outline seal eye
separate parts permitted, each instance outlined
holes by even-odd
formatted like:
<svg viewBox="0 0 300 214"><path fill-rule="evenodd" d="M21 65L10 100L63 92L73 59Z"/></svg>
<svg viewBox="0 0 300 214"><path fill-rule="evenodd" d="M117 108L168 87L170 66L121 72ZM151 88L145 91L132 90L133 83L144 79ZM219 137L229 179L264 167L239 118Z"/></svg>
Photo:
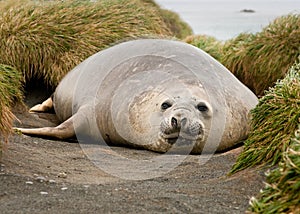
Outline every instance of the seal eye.
<svg viewBox="0 0 300 214"><path fill-rule="evenodd" d="M164 102L163 104L162 102L161 109L164 110L165 110L171 107L172 105L172 104L168 102Z"/></svg>
<svg viewBox="0 0 300 214"><path fill-rule="evenodd" d="M205 104L201 103L197 105L197 109L201 112L207 112L208 110L208 108Z"/></svg>

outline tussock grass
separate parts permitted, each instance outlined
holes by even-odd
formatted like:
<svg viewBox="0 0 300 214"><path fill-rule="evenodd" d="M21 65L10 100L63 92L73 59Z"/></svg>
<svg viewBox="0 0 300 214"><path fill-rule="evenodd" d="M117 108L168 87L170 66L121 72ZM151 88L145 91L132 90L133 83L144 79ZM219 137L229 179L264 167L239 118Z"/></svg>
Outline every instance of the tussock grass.
<svg viewBox="0 0 300 214"><path fill-rule="evenodd" d="M276 164L282 160L282 154L287 148L299 122L300 114L300 62L291 67L285 78L277 82L275 86L267 91L265 96L260 99L258 104L255 109L252 110L252 129L247 140L245 141L244 150L239 156L236 163L232 168L231 173L256 165L272 164L272 165Z"/></svg>
<svg viewBox="0 0 300 214"><path fill-rule="evenodd" d="M252 60L248 57L247 56L248 52L247 48L249 43L252 42L255 37L255 34L243 33L241 33L236 37L225 42L225 43L222 50L223 54L221 58L222 63L226 65L228 69L232 69L232 71L240 80L244 80L242 79L247 75L243 72L251 72L251 71L244 69L244 64L248 64L251 62L243 62L246 60Z"/></svg>
<svg viewBox="0 0 300 214"><path fill-rule="evenodd" d="M178 14L172 11L164 9L160 9L160 14L167 26L171 31L174 36L179 39L183 39L192 34L193 34L192 28L184 21L181 18Z"/></svg>
<svg viewBox="0 0 300 214"><path fill-rule="evenodd" d="M153 0L141 0L141 1L156 7L159 10L160 14L168 28L170 29L173 35L174 36L179 39L183 39L187 37L188 36L193 34L192 28L184 21L181 18L177 13L169 10L160 8L160 6Z"/></svg>
<svg viewBox="0 0 300 214"><path fill-rule="evenodd" d="M185 38L184 41L185 42L199 48L203 50L209 54L217 60L220 61L222 57L223 51L223 43L215 38L211 36L203 35L192 35Z"/></svg>
<svg viewBox="0 0 300 214"><path fill-rule="evenodd" d="M264 214L273 213L300 213L300 147L300 126L295 135L295 138L291 138L291 143L287 150L283 155L283 159L280 163L278 168L270 172L267 178L267 183L266 187L262 190L260 195L258 199L252 198L250 202L251 206L251 212L256 213L266 213Z"/></svg>
<svg viewBox="0 0 300 214"><path fill-rule="evenodd" d="M1 158L2 148L2 144L6 141L8 136L11 132L12 128L12 123L14 116L12 112L10 110L11 107L15 101L21 101L22 99L22 94L21 90L22 86L21 82L22 76L18 71L11 67L6 65L0 64L0 156Z"/></svg>
<svg viewBox="0 0 300 214"><path fill-rule="evenodd" d="M23 72L25 80L36 79L43 79L47 85L55 87L65 74L78 64L89 56L123 39L134 38L142 36L147 36L160 35L171 36L172 33L162 19L159 14L158 8L137 0L103 0L94 2L86 1L21 1L21 3L10 4L0 11L0 63L13 66L18 70Z"/></svg>
<svg viewBox="0 0 300 214"><path fill-rule="evenodd" d="M296 15L291 14L286 16L279 17L267 26L260 32L255 34L242 34L236 38L226 42L224 49L224 56L221 62L230 70L247 86L258 95L263 95L265 90L274 85L278 79L282 79L300 54L300 14Z"/></svg>

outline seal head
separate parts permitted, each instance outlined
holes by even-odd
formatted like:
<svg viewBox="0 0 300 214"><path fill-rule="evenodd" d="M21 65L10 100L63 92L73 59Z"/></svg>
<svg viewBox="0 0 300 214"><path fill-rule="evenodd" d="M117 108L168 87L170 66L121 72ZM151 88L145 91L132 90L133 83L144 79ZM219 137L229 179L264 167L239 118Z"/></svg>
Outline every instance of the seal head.
<svg viewBox="0 0 300 214"><path fill-rule="evenodd" d="M210 120L211 116L211 107L207 102L203 101L192 100L182 101L182 98L178 97L173 100L168 99L161 104L161 110L163 111L164 117L160 125L160 130L159 137L160 141L173 145L178 141L179 145L189 145L202 142L204 142L207 136L207 133L205 133L205 124Z"/></svg>
<svg viewBox="0 0 300 214"><path fill-rule="evenodd" d="M166 87L164 91L159 93L151 91L145 94L141 95L130 104L129 115L131 115L129 124L135 124L131 130L124 130L122 133L118 132L125 138L130 138L131 140L140 135L144 137L143 144L142 144L139 136L136 140L136 144L140 143L144 148L154 151L161 152L180 152L189 153L196 149L203 148L204 145L209 134L213 113L213 109L200 83L195 80L192 84L190 81L188 87L184 87L185 82L176 82L174 79L173 84L166 84ZM134 133L132 136L125 137L123 133ZM122 128L118 128L119 132Z"/></svg>

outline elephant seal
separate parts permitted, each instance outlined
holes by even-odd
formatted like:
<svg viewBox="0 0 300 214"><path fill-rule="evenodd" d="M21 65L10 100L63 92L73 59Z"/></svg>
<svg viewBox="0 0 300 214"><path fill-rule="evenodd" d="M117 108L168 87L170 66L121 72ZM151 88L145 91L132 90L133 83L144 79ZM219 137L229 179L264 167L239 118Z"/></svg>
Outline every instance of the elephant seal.
<svg viewBox="0 0 300 214"><path fill-rule="evenodd" d="M177 151L186 151L194 153L223 151L228 149L246 138L248 131L249 111L256 106L258 101L256 96L223 66L209 55L196 47L178 41L159 39L140 39L122 43L97 53L85 60L66 75L55 90L53 96L40 105L34 106L31 111L45 111L53 107L57 116L62 123L56 127L47 127L30 129L18 128L24 134L66 139L75 136L80 140L104 142L119 145L124 145L147 149L158 152Z"/></svg>

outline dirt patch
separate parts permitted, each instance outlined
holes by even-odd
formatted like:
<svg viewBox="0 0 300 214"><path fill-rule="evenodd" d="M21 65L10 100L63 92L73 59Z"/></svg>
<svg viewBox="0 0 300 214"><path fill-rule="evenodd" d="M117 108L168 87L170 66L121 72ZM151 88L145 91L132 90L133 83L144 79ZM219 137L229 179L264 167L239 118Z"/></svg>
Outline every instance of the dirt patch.
<svg viewBox="0 0 300 214"><path fill-rule="evenodd" d="M15 134L11 137L9 145L1 161L0 178L0 207L1 213L107 213L135 213L139 212L148 213L238 213L244 213L248 207L250 197L255 196L263 186L264 177L262 172L251 170L246 170L231 176L226 176L241 150L241 148L236 149L223 154L215 154L203 165L199 156L193 155L188 156L180 165L170 172L159 177L146 180L132 181L114 177L98 168L86 156L77 141L61 141L38 138ZM16 107L14 112L20 121L23 127L41 127L45 125L54 125L58 122L53 114L29 114L21 108ZM138 160L155 158L161 154L151 152L120 147L114 147L114 151L123 156L133 158ZM133 166L127 165L126 171L133 170ZM181 156L173 155L174 161Z"/></svg>

